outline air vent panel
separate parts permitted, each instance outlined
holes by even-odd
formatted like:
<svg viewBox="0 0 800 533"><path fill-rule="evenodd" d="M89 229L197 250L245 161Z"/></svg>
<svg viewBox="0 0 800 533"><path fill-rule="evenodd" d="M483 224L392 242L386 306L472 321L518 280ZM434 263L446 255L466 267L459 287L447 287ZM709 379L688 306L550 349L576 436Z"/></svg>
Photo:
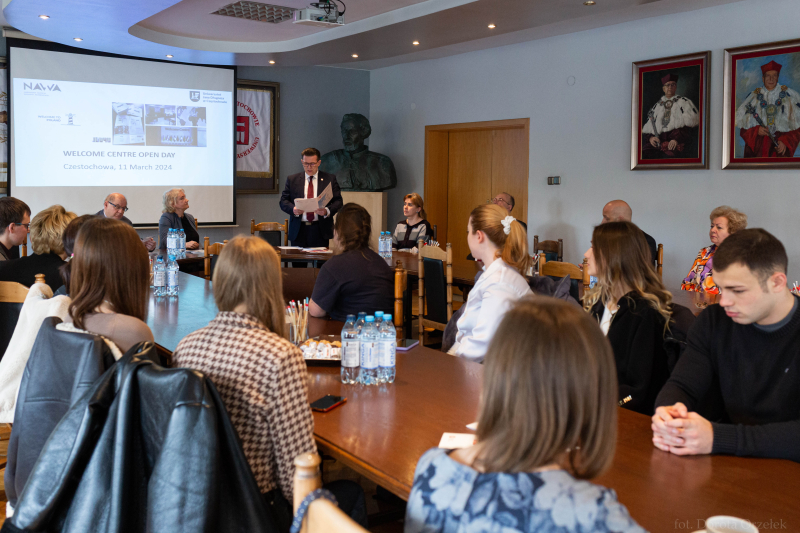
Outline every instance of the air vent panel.
<svg viewBox="0 0 800 533"><path fill-rule="evenodd" d="M212 13L213 14L257 21L267 23L279 23L293 18L293 13L294 9L286 7L249 1L241 1L229 4Z"/></svg>

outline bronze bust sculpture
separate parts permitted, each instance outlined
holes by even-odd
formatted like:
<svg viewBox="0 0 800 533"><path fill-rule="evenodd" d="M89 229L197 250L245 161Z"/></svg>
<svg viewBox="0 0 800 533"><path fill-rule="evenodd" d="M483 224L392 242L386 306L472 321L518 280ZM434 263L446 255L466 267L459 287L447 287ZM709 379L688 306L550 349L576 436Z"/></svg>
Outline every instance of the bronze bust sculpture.
<svg viewBox="0 0 800 533"><path fill-rule="evenodd" d="M345 114L341 123L341 131L344 149L334 150L323 155L320 170L326 172L335 174L338 182L342 190L359 191L381 191L396 187L397 183L396 171L392 162L388 156L368 150L364 142L371 135L371 127L367 118L360 114Z"/></svg>

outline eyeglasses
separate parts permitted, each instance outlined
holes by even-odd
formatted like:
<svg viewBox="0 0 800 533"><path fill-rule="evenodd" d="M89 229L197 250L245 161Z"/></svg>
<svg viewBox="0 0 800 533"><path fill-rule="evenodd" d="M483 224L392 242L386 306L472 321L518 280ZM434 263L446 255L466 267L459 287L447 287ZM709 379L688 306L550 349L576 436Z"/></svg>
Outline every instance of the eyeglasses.
<svg viewBox="0 0 800 533"><path fill-rule="evenodd" d="M505 204L506 205L511 205L505 199L496 197L497 198L490 199L486 201L487 205L488 203L497 204L501 202Z"/></svg>
<svg viewBox="0 0 800 533"><path fill-rule="evenodd" d="M24 227L29 231L30 227L30 223L26 224L19 223L15 223L15 225L19 226L23 226Z"/></svg>
<svg viewBox="0 0 800 533"><path fill-rule="evenodd" d="M123 212L127 212L129 208L126 206L127 207L122 207L109 201L108 204L111 205L118 210L122 210Z"/></svg>
<svg viewBox="0 0 800 533"><path fill-rule="evenodd" d="M313 167L321 163L321 161L311 162L310 163L308 162L301 161L302 165L305 167Z"/></svg>

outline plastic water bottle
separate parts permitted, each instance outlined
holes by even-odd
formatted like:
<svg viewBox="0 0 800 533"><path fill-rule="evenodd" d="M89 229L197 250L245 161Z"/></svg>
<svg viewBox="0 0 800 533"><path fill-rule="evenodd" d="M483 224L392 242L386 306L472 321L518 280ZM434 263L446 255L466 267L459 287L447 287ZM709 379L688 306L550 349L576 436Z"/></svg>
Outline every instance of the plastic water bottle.
<svg viewBox="0 0 800 533"><path fill-rule="evenodd" d="M391 234L389 231L385 231L385 252L387 260L392 258L392 239Z"/></svg>
<svg viewBox="0 0 800 533"><path fill-rule="evenodd" d="M379 364L379 381L382 383L394 383L396 375L396 349L397 345L396 336L396 330L392 321L392 315L386 314L379 330L379 341L381 345L380 353L381 357Z"/></svg>
<svg viewBox="0 0 800 533"><path fill-rule="evenodd" d="M374 316L369 315L365 319L365 325L359 336L360 346L360 363L359 382L365 385L372 385L377 384L378 361L376 356L378 349L378 333L374 323Z"/></svg>
<svg viewBox="0 0 800 533"><path fill-rule="evenodd" d="M166 295L166 268L162 256L158 256L157 260L154 266L153 272L154 286L154 294L158 297Z"/></svg>
<svg viewBox="0 0 800 533"><path fill-rule="evenodd" d="M362 312L358 313L356 322L355 326L357 331L357 334L360 334L365 324L366 313L365 312Z"/></svg>
<svg viewBox="0 0 800 533"><path fill-rule="evenodd" d="M358 331L356 327L356 315L347 315L345 323L341 333L342 352L341 377L342 383L349 384L354 384L358 382L360 365L360 345Z"/></svg>
<svg viewBox="0 0 800 533"><path fill-rule="evenodd" d="M178 276L179 268L175 260L176 259L174 255L169 255L166 270L167 284L166 282L167 290L167 294L170 296L178 296L179 286Z"/></svg>
<svg viewBox="0 0 800 533"><path fill-rule="evenodd" d="M186 237L184 229L178 229L178 251L177 258L185 258L186 256L185 251L186 253Z"/></svg>
<svg viewBox="0 0 800 533"><path fill-rule="evenodd" d="M379 329L381 324L384 319L384 312L382 311L376 311L373 316L375 317L375 323L376 329Z"/></svg>
<svg viewBox="0 0 800 533"><path fill-rule="evenodd" d="M177 249L177 234L174 229L169 229L167 236L167 250L168 256L175 256Z"/></svg>

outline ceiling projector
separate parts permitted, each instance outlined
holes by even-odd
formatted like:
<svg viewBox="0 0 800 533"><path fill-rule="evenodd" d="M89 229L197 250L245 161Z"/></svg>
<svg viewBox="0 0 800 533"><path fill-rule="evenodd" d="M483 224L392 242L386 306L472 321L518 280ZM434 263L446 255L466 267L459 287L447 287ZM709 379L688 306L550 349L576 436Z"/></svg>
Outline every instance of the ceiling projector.
<svg viewBox="0 0 800 533"><path fill-rule="evenodd" d="M293 23L298 24L321 27L332 27L344 25L344 15L346 7L342 1L343 11L339 11L338 6L334 0L324 0L316 3L311 3L309 7L305 9L297 10L293 11Z"/></svg>

